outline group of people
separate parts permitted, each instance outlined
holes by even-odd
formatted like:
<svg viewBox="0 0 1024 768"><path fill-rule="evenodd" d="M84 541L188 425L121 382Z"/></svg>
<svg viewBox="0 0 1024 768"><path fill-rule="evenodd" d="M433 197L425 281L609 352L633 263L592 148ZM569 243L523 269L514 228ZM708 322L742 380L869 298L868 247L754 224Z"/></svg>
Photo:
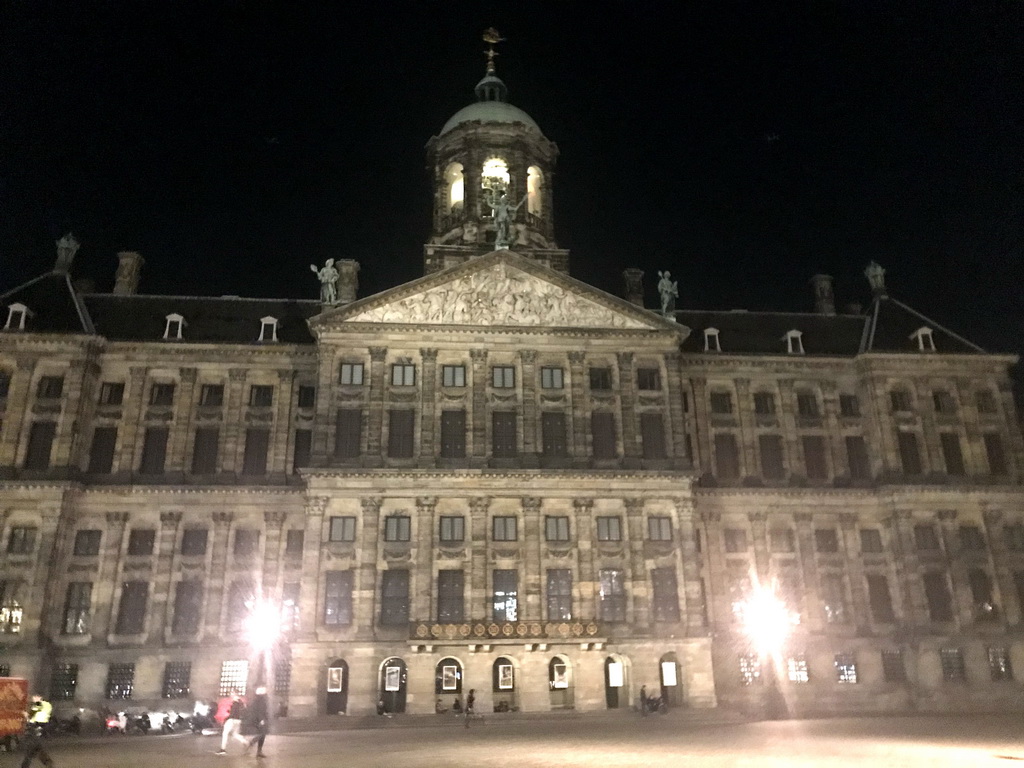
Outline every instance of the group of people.
<svg viewBox="0 0 1024 768"><path fill-rule="evenodd" d="M460 696L455 697L452 707L453 714L465 714L465 727L469 728L470 718L474 715L475 709L475 689L470 689L464 706ZM435 711L439 714L447 713L448 709L444 707L442 700L439 698L436 703Z"/></svg>
<svg viewBox="0 0 1024 768"><path fill-rule="evenodd" d="M244 745L244 754L248 755L253 747L257 747L256 758L266 757L263 751L269 723L269 705L266 687L261 685L257 687L251 701L247 704L238 692L233 693L223 725L220 748L215 754L226 755L229 741L233 738ZM251 738L242 734L243 721L250 723L255 732Z"/></svg>

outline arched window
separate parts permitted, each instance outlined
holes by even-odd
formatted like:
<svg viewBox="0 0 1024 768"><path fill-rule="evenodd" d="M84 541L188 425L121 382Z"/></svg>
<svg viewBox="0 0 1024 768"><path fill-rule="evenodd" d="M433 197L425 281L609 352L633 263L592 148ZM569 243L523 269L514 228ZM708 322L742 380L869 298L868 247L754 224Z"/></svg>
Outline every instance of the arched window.
<svg viewBox="0 0 1024 768"><path fill-rule="evenodd" d="M542 214L543 192L543 175L540 169L536 166L529 166L527 174L527 209L528 213L539 216Z"/></svg>
<svg viewBox="0 0 1024 768"><path fill-rule="evenodd" d="M462 210L464 203L464 169L461 163L454 162L448 165L444 173L444 181L446 192L445 200L447 207L447 212L459 211Z"/></svg>
<svg viewBox="0 0 1024 768"><path fill-rule="evenodd" d="M481 180L482 187L494 194L503 192L507 192L510 184L510 176L507 163L503 158L491 158L485 162L482 169Z"/></svg>

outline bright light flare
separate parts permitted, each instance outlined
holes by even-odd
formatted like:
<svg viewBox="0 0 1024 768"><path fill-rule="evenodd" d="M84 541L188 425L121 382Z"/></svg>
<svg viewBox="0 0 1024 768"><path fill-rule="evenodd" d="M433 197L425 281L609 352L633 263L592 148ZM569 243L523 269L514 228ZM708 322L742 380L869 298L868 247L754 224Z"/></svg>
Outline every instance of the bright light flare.
<svg viewBox="0 0 1024 768"><path fill-rule="evenodd" d="M789 633L790 627L796 622L786 605L772 590L757 586L743 606L743 620L746 633L762 654L773 656L778 654Z"/></svg>
<svg viewBox="0 0 1024 768"><path fill-rule="evenodd" d="M276 640L281 628L281 618L279 610L272 602L258 599L252 607L245 623L245 637L252 647L258 650L265 650L270 648Z"/></svg>

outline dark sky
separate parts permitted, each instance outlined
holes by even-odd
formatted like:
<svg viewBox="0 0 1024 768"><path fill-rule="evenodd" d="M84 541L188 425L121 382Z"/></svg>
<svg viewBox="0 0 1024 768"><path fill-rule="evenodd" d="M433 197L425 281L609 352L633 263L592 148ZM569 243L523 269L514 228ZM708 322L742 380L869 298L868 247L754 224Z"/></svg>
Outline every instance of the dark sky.
<svg viewBox="0 0 1024 768"><path fill-rule="evenodd" d="M809 277L822 271L836 275L839 306L868 298L863 268L872 257L885 265L892 294L990 349L1020 351L1024 345L1024 293L1024 3L969 1L652 2L354 3L344 12L339 2L115 2L9 0L0 11L0 290L51 268L56 237L71 228L83 243L73 271L110 288L118 249L140 250L146 259L141 290L150 293L317 297L318 285L308 266L332 256L362 263L360 296L420 275L431 205L423 145L457 109L470 102L484 67L480 30L494 24L506 38L497 66L515 104L530 113L561 150L554 191L557 240L571 251L573 275L620 294L622 269L636 265L647 271L648 302L654 305L655 270L669 268L680 279L681 307L810 310Z"/></svg>

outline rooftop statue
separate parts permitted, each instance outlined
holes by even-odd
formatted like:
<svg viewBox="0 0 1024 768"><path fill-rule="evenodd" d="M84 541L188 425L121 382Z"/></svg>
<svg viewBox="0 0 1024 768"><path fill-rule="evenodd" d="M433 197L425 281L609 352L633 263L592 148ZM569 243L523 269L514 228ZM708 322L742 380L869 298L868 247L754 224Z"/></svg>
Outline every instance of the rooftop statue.
<svg viewBox="0 0 1024 768"><path fill-rule="evenodd" d="M668 316L675 311L675 301L678 296L678 281L672 281L670 272L667 270L663 272L657 271L660 278L657 286L661 300L661 309L663 315Z"/></svg>
<svg viewBox="0 0 1024 768"><path fill-rule="evenodd" d="M327 259L323 268L319 269L314 265L311 265L311 269L317 276L321 284L321 300L324 305L332 305L336 304L338 300L337 287L337 282L340 276L338 271L334 266L334 259Z"/></svg>
<svg viewBox="0 0 1024 768"><path fill-rule="evenodd" d="M528 198L524 197L517 205L511 206L507 194L503 192L498 195L492 194L490 199L485 199L486 204L492 209L496 232L495 243L495 250L509 249L510 241L510 222L519 209Z"/></svg>

